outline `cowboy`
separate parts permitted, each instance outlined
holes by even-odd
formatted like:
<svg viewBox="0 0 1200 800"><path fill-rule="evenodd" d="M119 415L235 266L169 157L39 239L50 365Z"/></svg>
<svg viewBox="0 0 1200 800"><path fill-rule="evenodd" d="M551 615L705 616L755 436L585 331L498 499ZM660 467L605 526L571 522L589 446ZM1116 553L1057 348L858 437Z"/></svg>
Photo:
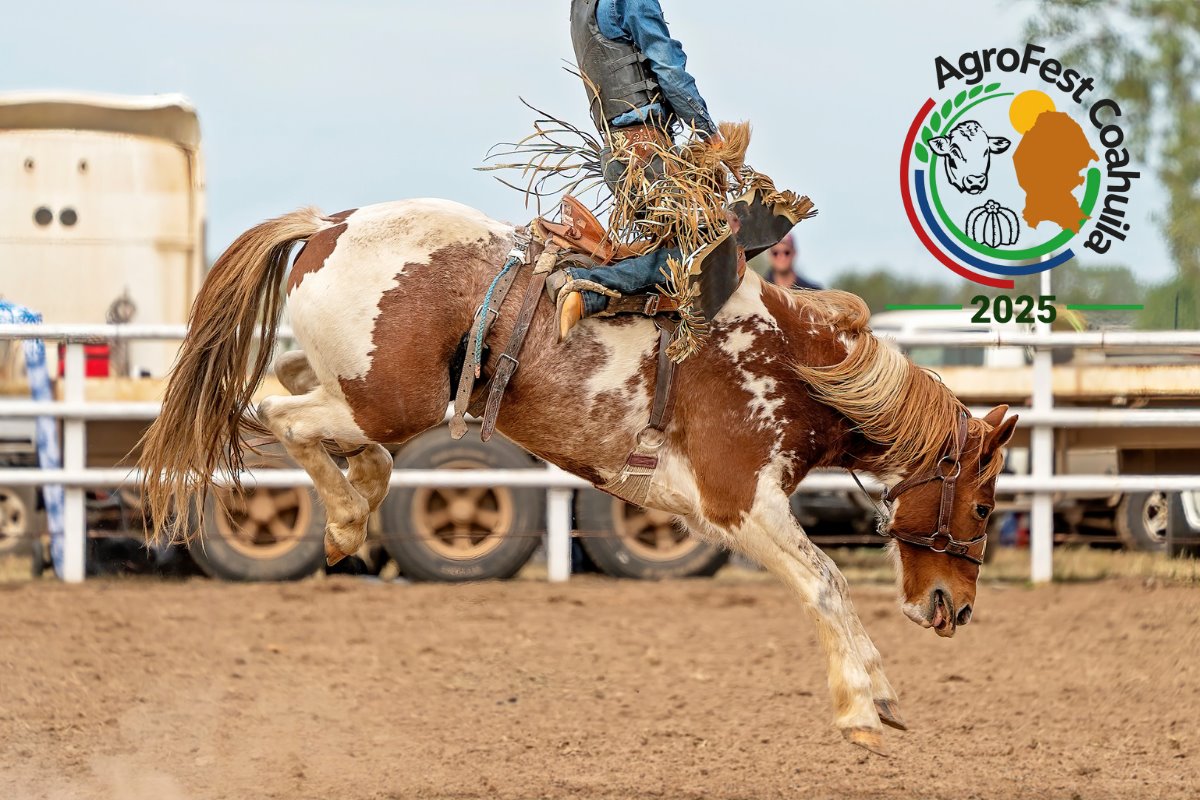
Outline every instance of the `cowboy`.
<svg viewBox="0 0 1200 800"><path fill-rule="evenodd" d="M623 134L636 164L611 160L603 166L606 180L615 191L622 172L632 166L653 171L656 153L672 147L674 130L684 127L715 146L722 144L721 136L688 70L682 45L670 35L658 0L571 0L571 34L577 62L587 93L591 118L602 135ZM800 213L780 199L767 178L764 184L729 206L738 219L733 224L751 235L752 242L734 241L732 236L715 235L698 253L685 254L677 247L662 248L600 268L570 267L551 276L546 288L554 299L565 286L569 293L561 299L559 325L563 338L581 318L609 310L609 297L598 291L572 290L572 281L589 281L623 295L652 292L661 279L669 258L719 264L713 270L733 274L738 271L739 244L746 245L746 258L770 246L807 213L811 203Z"/></svg>
<svg viewBox="0 0 1200 800"><path fill-rule="evenodd" d="M599 132L620 131L633 142L656 141L661 146L670 146L672 130L679 124L688 125L704 138L720 136L693 78L686 70L686 58L681 43L671 37L658 0L571 0L571 34L579 68L585 79L591 115ZM573 267L556 274L548 285L553 296L570 280L589 280L626 295L649 289L659 282L668 257L682 258L678 248L670 248L627 259L612 266L593 269ZM561 304L560 333L564 336L579 319L606 310L610 298L594 291L572 291Z"/></svg>

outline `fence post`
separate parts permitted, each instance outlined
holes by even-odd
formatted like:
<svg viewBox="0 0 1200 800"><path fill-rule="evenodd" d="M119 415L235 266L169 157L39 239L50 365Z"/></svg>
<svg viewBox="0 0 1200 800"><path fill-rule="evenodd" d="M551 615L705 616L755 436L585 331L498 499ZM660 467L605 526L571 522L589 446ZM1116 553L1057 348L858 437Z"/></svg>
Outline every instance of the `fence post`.
<svg viewBox="0 0 1200 800"><path fill-rule="evenodd" d="M572 490L568 488L550 488L547 492L547 577L550 582L564 582L569 579L571 571L571 548L570 543Z"/></svg>
<svg viewBox="0 0 1200 800"><path fill-rule="evenodd" d="M1053 496L1048 488L1036 488L1032 497L1030 520L1030 580L1035 583L1051 582L1053 575ZM1054 429L1048 424L1037 424L1030 432L1030 476L1040 482L1042 487L1047 487L1053 472ZM1034 351L1032 411L1039 413L1050 413L1053 408L1053 372L1052 349L1038 346ZM1041 272L1041 295L1050 295L1050 269ZM1050 324L1039 319L1034 328L1039 333L1050 333Z"/></svg>
<svg viewBox="0 0 1200 800"><path fill-rule="evenodd" d="M62 577L68 583L82 582L85 578L86 564L86 516L85 489L77 486L67 486L64 490L64 506L63 517L64 531ZM68 341L65 347L64 382L64 400L68 402L85 402L85 352L83 343ZM63 423L63 467L68 472L77 474L86 468L86 421L82 419L65 419Z"/></svg>

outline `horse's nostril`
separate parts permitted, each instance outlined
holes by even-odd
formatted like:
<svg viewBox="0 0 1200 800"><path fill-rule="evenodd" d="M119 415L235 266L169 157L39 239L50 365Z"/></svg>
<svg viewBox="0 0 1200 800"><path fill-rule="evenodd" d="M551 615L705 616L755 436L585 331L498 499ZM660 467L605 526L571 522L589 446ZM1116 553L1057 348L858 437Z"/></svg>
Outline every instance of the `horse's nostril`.
<svg viewBox="0 0 1200 800"><path fill-rule="evenodd" d="M940 589L935 589L931 595L931 622L935 628L950 624L952 612L949 599L944 591Z"/></svg>
<svg viewBox="0 0 1200 800"><path fill-rule="evenodd" d="M965 604L960 610L956 619L959 626L967 625L971 621L972 615L972 610L970 604Z"/></svg>

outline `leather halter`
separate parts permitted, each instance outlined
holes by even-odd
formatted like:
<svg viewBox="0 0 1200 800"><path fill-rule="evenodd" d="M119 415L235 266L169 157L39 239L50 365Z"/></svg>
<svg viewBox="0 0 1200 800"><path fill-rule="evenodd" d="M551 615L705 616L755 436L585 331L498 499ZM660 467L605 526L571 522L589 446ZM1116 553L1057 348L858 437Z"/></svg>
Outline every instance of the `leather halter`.
<svg viewBox="0 0 1200 800"><path fill-rule="evenodd" d="M969 540L955 539L951 531L951 516L954 504L957 481L961 472L961 458L967 435L967 415L961 413L951 452L941 458L930 471L909 477L882 493L882 499L885 504L893 502L903 493L919 486L936 481L943 482L936 530L928 535L892 530L879 530L880 535L953 556L982 565L987 535L986 530L980 535Z"/></svg>

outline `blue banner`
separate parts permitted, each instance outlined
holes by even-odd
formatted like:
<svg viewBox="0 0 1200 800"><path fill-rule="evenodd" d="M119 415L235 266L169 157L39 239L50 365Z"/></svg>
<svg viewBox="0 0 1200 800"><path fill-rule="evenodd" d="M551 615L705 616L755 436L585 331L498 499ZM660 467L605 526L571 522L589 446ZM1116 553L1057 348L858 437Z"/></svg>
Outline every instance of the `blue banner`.
<svg viewBox="0 0 1200 800"><path fill-rule="evenodd" d="M46 485L42 489L50 536L51 556L56 574L61 578L64 540L64 488L60 485ZM32 398L37 401L51 401L55 399L46 363L44 342L39 339L27 339L23 341L27 375ZM36 422L36 444L39 466L43 469L59 469L61 465L57 420L52 417L37 417ZM0 324L35 324L43 322L42 315L25 307L0 299Z"/></svg>

